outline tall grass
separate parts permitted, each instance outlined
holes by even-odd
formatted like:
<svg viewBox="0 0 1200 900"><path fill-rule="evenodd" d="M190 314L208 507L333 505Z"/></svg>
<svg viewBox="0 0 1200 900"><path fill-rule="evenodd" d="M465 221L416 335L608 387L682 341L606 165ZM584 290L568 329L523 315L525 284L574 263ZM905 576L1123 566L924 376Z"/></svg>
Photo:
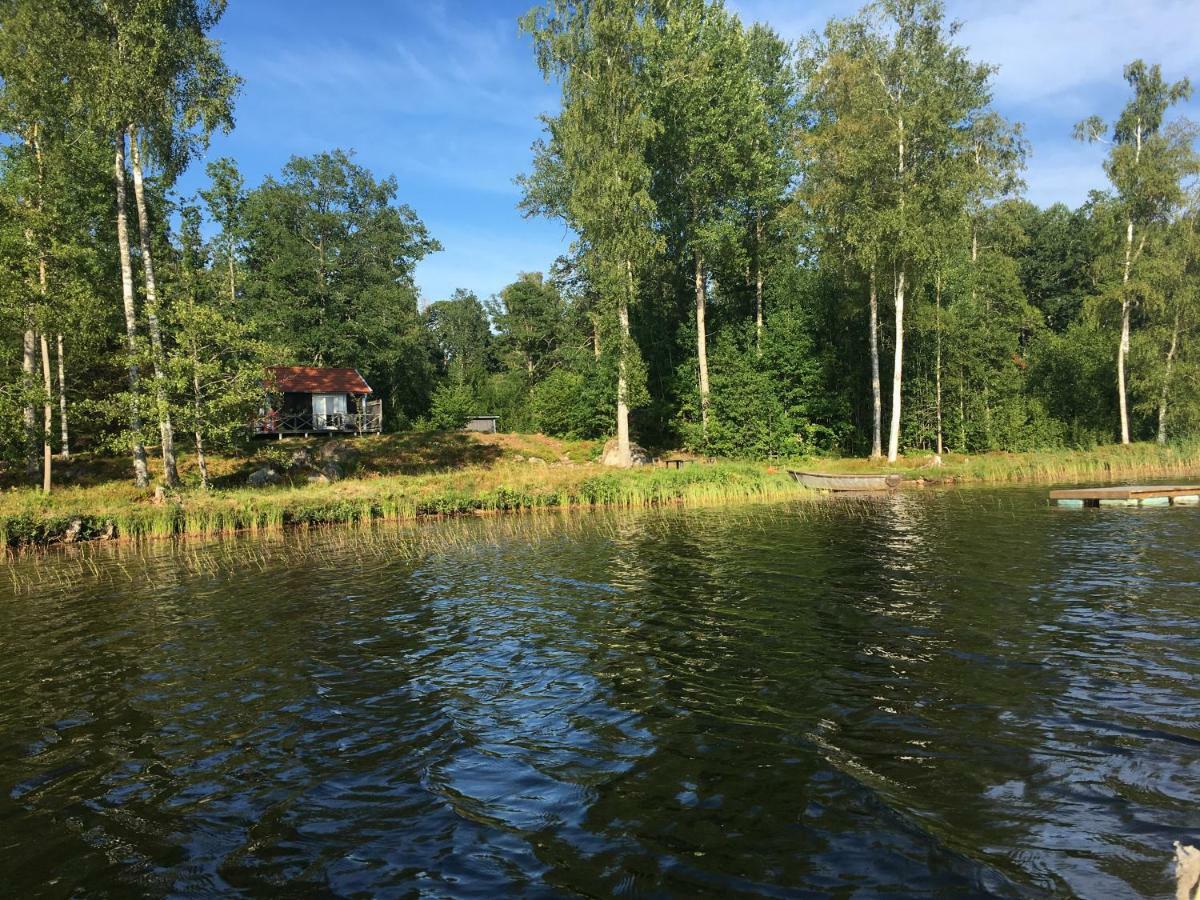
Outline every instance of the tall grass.
<svg viewBox="0 0 1200 900"><path fill-rule="evenodd" d="M792 482L785 472L750 463L725 462L674 469L605 470L594 466L551 467L501 461L494 465L472 465L426 475L368 475L335 483L185 492L157 505L147 493L121 482L62 489L46 497L27 489L0 494L0 546L12 548L105 538L137 541L177 535L216 536L237 532L270 533L287 528L548 509L653 507L676 504L698 506L821 496ZM1146 444L1090 450L945 457L942 468L924 468L924 458L910 458L894 469L915 477L945 478L966 482L1069 481L1127 479L1200 474L1200 443L1171 447ZM858 460L826 460L796 465L833 471L887 469Z"/></svg>
<svg viewBox="0 0 1200 900"><path fill-rule="evenodd" d="M45 498L31 492L13 493L0 500L0 540L8 548L105 537L139 540L177 535L213 536L241 531L270 532L285 528L554 508L605 507L644 507L671 504L699 505L803 496L803 491L786 476L753 464L722 463L679 470L654 469L596 473L592 468L535 469L529 465L470 469L438 475L373 477L328 484L185 493L158 505L136 489L112 485L63 491Z"/></svg>
<svg viewBox="0 0 1200 900"><path fill-rule="evenodd" d="M1200 441L1163 447L1153 443L1102 446L1088 450L1057 450L1016 453L996 452L970 456L945 453L941 467L930 466L930 455L912 455L891 466L882 462L865 462L860 459L840 459L797 462L795 467L816 468L827 471L897 471L911 478L941 479L968 482L1069 482L1087 480L1106 480L1200 475Z"/></svg>

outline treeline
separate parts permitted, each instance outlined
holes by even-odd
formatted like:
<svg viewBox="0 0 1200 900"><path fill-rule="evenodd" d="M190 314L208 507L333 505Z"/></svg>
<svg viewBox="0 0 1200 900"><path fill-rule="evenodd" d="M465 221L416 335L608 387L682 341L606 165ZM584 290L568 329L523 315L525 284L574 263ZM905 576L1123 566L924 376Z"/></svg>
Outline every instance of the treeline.
<svg viewBox="0 0 1200 900"><path fill-rule="evenodd" d="M616 429L723 453L790 454L827 450L897 454L902 447L971 451L1041 447L1182 434L1195 430L1197 271L1194 127L1184 119L1168 121L1170 108L1190 94L1188 82L1166 83L1158 67L1135 61L1124 70L1132 99L1111 127L1094 118L1077 125L1077 137L1108 142L1110 191L1096 191L1082 209L1037 209L1020 199L1027 140L991 108L992 67L970 60L937 0L880 0L791 48L763 26L745 27L719 3L702 0L574 2L552 0L523 19L544 74L562 85L562 109L550 119L525 186L527 210L561 218L580 236L567 267L581 276L582 292L610 329L618 374Z"/></svg>
<svg viewBox="0 0 1200 900"><path fill-rule="evenodd" d="M0 457L50 486L53 459L81 446L130 453L137 483L148 483L147 446L161 456L164 482L177 484L176 445L196 454L203 483L205 453L238 445L262 402L264 366L282 363L357 366L384 400L387 428L456 427L470 414L499 414L502 427L657 446L685 446L719 455L1012 450L1184 436L1200 425L1194 331L1199 311L1195 128L1170 111L1191 89L1139 61L1124 70L1132 97L1116 122L1080 122L1076 136L1108 143L1108 188L1077 209L1036 207L1020 198L1028 141L990 107L992 68L969 59L934 0L881 0L795 45L707 0L551 0L521 20L542 71L563 89L522 183L524 212L561 218L578 238L548 274L522 274L491 299L461 292L420 309L413 268L440 245L399 197L396 180L374 176L341 150L291 160L279 174L248 188L233 159L208 162L204 189L187 198L173 190L179 176L204 153L213 130L231 128L239 84L209 34L225 9L222 0L0 0L0 306Z"/></svg>

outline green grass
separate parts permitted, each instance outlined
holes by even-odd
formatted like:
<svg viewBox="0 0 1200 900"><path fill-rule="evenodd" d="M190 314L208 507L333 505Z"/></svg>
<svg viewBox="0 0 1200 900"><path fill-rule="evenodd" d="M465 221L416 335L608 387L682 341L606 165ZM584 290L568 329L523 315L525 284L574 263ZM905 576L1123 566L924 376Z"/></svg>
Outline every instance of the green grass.
<svg viewBox="0 0 1200 900"><path fill-rule="evenodd" d="M1138 443L1127 446L1109 445L1087 450L1057 450L1016 453L997 452L975 455L943 454L943 466L933 467L930 454L912 455L901 458L896 464L858 459L808 460L792 465L833 472L898 472L909 478L961 482L1003 483L1008 482L1069 482L1181 476L1200 477L1200 442L1165 447L1154 443Z"/></svg>
<svg viewBox="0 0 1200 900"><path fill-rule="evenodd" d="M795 497L805 493L783 473L747 463L725 463L674 470L654 469L607 471L595 466L551 469L503 462L491 467L474 467L438 474L353 478L334 483L184 492L157 505L150 494L120 483L60 490L46 497L29 490L8 493L0 502L0 541L10 547L61 543L74 528L77 540L105 537L139 540L177 535L211 536L239 531L264 532L285 528L558 508L603 507L645 507L672 504L698 505Z"/></svg>
<svg viewBox="0 0 1200 900"><path fill-rule="evenodd" d="M294 483L254 489L245 485L245 475L271 458L282 459L313 441L268 442L249 455L214 459L217 488L206 492L191 486L157 504L151 492L135 488L127 479L127 460L75 461L84 476L46 496L26 487L0 492L0 545L12 548L60 543L73 533L75 540L114 538L135 541L180 535L212 536L244 531L270 533L286 528L549 509L647 507L671 505L707 505L820 497L791 481L784 468L746 462L724 462L673 469L610 470L588 462L598 449L593 442L566 443L535 435L474 436L449 434L384 436L355 442L360 457L349 477L331 484L314 484L298 476ZM909 456L893 466L859 459L796 460L789 467L833 471L898 471L911 478L961 482L1071 482L1195 475L1200 472L1200 443L1173 447L1141 444L1090 450L943 457L943 467L929 467L929 456Z"/></svg>

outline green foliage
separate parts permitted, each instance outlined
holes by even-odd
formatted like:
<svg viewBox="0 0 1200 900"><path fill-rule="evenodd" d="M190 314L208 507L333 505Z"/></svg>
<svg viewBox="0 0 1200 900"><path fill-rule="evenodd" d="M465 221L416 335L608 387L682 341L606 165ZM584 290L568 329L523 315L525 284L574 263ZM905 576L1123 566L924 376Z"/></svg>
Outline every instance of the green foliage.
<svg viewBox="0 0 1200 900"><path fill-rule="evenodd" d="M433 395L429 415L429 421L434 428L444 430L454 430L461 429L472 415L486 414L478 412L475 393L470 385L454 382L447 382L438 386Z"/></svg>
<svg viewBox="0 0 1200 900"><path fill-rule="evenodd" d="M1195 127L1169 114L1191 89L1138 60L1124 71L1132 96L1116 122L1082 122L1079 136L1112 141L1106 169L1113 188L1074 210L1018 200L1026 144L1020 129L989 108L991 67L970 57L938 0L878 0L793 48L765 25L745 25L718 0L548 0L521 20L542 72L562 93L522 182L522 211L561 219L576 240L548 274L522 273L490 299L462 291L420 309L414 269L439 246L391 178L377 177L340 149L291 159L279 174L250 187L232 158L212 161L197 199L173 197L170 187L216 129L229 128L239 83L210 34L226 7L222 0L114 4L0 1L0 463L11 482L44 440L42 405L63 395L74 448L109 449L159 440L156 421L132 435L131 406L156 410L147 381L131 396L126 363L163 370L164 402L185 446L196 436L214 452L241 443L261 398L263 367L288 362L358 367L384 402L389 429L414 422L457 431L469 415L499 415L503 429L602 439L626 422L642 444L753 458L866 452L875 438L869 297L876 296L878 357L889 363L903 340L899 366L882 366L879 394L899 390L893 413L907 448L970 452L1092 445L1112 439L1118 401L1112 373L1123 316L1133 331L1128 380L1134 437L1168 440L1200 429L1200 266L1189 177L1198 171ZM161 353L145 345L150 310L136 293L132 346L126 347L114 220L114 137L129 128L146 148L149 239L157 264ZM521 488L437 493L420 508L443 512L672 496L674 485L599 479L577 494L533 497ZM226 510L205 522L338 521L386 514L387 502L349 499L250 514ZM65 368L46 395L38 352L43 335L55 357L61 334ZM186 510L161 521L130 516L128 528L178 529ZM711 382L705 433L698 382L703 348ZM703 304L707 339L700 345L696 306ZM56 405L52 448L62 448Z"/></svg>
<svg viewBox="0 0 1200 900"><path fill-rule="evenodd" d="M397 183L393 177L379 180L352 160L348 153L338 150L308 158L292 157L279 179L269 178L245 199L245 239L244 314L272 342L289 348L292 360L309 364L357 367L383 400L390 415L421 412L426 397L413 393L412 384L428 384L428 344L419 313L413 271L417 261L440 248L412 209L396 202Z"/></svg>
<svg viewBox="0 0 1200 900"><path fill-rule="evenodd" d="M485 308L473 293L459 288L450 299L430 304L424 312L425 325L439 353L439 371L458 385L476 384L484 377L490 366L492 337Z"/></svg>

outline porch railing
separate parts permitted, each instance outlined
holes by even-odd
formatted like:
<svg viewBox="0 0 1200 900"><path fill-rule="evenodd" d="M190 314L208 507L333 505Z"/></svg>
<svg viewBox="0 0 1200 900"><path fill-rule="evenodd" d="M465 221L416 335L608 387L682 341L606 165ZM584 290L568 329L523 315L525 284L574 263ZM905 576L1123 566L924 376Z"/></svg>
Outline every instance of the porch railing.
<svg viewBox="0 0 1200 900"><path fill-rule="evenodd" d="M361 412L354 412L314 415L310 412L291 414L273 411L259 417L253 424L253 432L258 435L315 434L326 433L349 434L381 433L382 429L382 401L366 401Z"/></svg>

